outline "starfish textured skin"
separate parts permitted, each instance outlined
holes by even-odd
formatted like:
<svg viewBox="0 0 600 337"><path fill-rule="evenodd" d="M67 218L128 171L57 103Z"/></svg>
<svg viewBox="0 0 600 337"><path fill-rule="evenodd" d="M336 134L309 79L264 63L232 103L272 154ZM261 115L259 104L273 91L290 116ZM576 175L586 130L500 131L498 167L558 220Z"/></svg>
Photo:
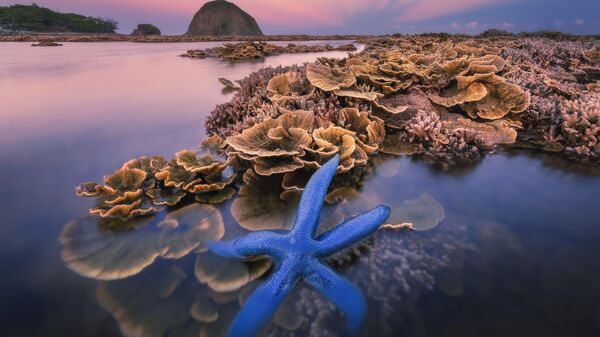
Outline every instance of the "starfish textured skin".
<svg viewBox="0 0 600 337"><path fill-rule="evenodd" d="M288 231L263 231L253 232L232 241L221 242L217 241L208 242L207 247L214 253L222 257L244 259L254 256L269 255L276 261L276 267L271 276L251 295L235 318L228 331L228 336L233 337L256 336L267 323L285 298L301 280L305 281L339 308L345 316L347 328L352 335L357 334L366 316L366 301L357 287L324 263L321 259L352 245L373 234L389 216L390 208L382 205L362 214L352 218L315 238L323 202L332 179L336 172L339 162L338 154L313 174L303 193L293 228Z"/></svg>

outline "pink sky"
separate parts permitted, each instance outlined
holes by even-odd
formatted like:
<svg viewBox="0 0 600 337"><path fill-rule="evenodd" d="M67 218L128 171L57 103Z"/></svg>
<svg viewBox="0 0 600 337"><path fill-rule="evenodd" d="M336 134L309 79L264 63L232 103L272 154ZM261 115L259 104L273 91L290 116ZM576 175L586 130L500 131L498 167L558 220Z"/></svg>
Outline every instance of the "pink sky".
<svg viewBox="0 0 600 337"><path fill-rule="evenodd" d="M481 24L476 28L512 27L516 29L512 16L519 17L518 6L538 3L552 8L552 3L566 3L566 0L457 0L448 1L434 0L299 0L292 1L274 0L234 0L236 4L256 18L265 33L271 34L286 33L359 33L386 33L414 29L429 31L451 30L460 27L466 29L475 27L466 23L477 22ZM108 17L118 21L122 32L129 32L136 23L149 22L157 25L166 33L173 34L184 33L193 14L207 1L203 0L37 0L38 5L66 12L77 12L87 15ZM547 17L547 22L570 22L581 17L565 18L558 11ZM504 14L494 19L493 15L496 9L505 9ZM0 0L0 4L24 3L26 1ZM492 19L485 21L477 13L492 15ZM528 20L539 21L537 17L529 16ZM461 19L470 13L475 17ZM506 11L507 8L515 8L514 12ZM570 0L572 4L583 0ZM586 8L582 8L582 13L586 12Z"/></svg>

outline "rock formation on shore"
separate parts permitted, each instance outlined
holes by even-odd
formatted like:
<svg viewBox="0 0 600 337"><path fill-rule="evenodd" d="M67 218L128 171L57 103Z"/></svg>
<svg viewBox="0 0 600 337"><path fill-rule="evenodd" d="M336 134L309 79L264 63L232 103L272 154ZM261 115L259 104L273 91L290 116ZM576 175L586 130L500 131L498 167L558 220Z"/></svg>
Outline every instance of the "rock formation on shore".
<svg viewBox="0 0 600 337"><path fill-rule="evenodd" d="M234 4L230 2L222 0L217 0L208 2L202 6L200 10L195 14L190 24L186 35L203 35L226 36L259 36L263 34L260 28L254 18Z"/></svg>
<svg viewBox="0 0 600 337"><path fill-rule="evenodd" d="M151 24L139 24L136 29L135 28L131 35L134 36L156 35L161 35L161 31L155 26Z"/></svg>

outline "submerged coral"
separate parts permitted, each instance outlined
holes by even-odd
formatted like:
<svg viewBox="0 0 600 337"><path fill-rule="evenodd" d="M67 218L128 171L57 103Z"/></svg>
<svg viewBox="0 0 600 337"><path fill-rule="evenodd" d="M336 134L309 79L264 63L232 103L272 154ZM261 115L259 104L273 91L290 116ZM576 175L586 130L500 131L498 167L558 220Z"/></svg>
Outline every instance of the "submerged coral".
<svg viewBox="0 0 600 337"><path fill-rule="evenodd" d="M211 240L218 240L222 238L225 230L223 220L218 209L210 205L197 204L184 207L168 214L164 219L160 220L153 216L126 222L118 220L100 219L89 216L84 218L72 221L66 225L60 237L63 248L62 257L68 267L80 274L85 276L103 280L111 280L124 278L137 274L150 265L159 257L170 259L178 259L194 251L202 251L204 242Z"/></svg>

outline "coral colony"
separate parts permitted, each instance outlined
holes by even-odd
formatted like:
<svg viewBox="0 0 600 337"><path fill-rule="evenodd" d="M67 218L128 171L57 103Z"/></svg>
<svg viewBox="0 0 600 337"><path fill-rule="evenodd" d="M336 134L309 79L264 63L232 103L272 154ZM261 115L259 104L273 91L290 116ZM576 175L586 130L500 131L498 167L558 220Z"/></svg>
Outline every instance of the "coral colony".
<svg viewBox="0 0 600 337"><path fill-rule="evenodd" d="M255 336L271 317L279 306L300 280L305 280L337 306L344 313L349 331L353 334L357 334L366 314L366 302L359 290L351 283L323 263L320 259L358 242L375 232L389 215L389 207L379 206L363 214L357 216L313 239L318 226L322 206L330 183L336 172L339 162L339 155L335 155L311 177L304 191L299 205L294 227L288 231L258 231L228 242L213 241L205 243L211 251L221 256L229 258L246 258L263 255L269 255L277 261L277 266L270 278L252 294L234 320L227 335L232 337L245 336Z"/></svg>
<svg viewBox="0 0 600 337"><path fill-rule="evenodd" d="M240 43L225 43L224 46L204 49L200 50L190 50L186 53L181 55L182 57L199 58L205 58L210 57L221 58L225 60L232 61L263 58L269 56L284 54L307 53L334 51L355 51L358 49L352 44L341 45L337 47L333 47L329 45L303 45L289 44L286 46L280 46L264 42L244 42Z"/></svg>
<svg viewBox="0 0 600 337"><path fill-rule="evenodd" d="M156 257L175 258L207 246L204 242L223 238L224 224L213 205L232 199L229 211L239 226L251 233L231 242L214 242L208 245L213 252L226 257L242 258L269 254L276 262L276 270L250 298L231 326L230 336L252 336L264 326L292 288L302 278L332 301L345 315L350 332L356 332L363 318L365 303L358 290L318 260L371 234L388 215L387 209L381 207L336 227L340 213L323 209L320 226L330 231L313 239L323 200L338 209L352 205L363 181L386 156L416 156L444 169L476 162L489 153L512 148L551 153L585 165L596 165L600 159L600 45L594 40L564 36L458 36L432 35L360 38L365 50L341 59L324 58L302 65L263 68L240 80L218 79L226 88L236 92L230 102L216 106L204 124L209 136L198 149L179 151L172 160L157 156L132 159L100 183L86 182L76 188L77 195L96 198L96 204L89 212L97 217L71 223L62 235L67 265L82 274L103 279L116 279L134 275L151 264ZM388 224L380 228L405 228L410 220L416 230L432 228L444 217L443 207L425 194L415 202L393 206ZM235 62L282 53L309 51L298 46L279 47L264 43L246 42L185 54L190 57L216 57ZM241 286L266 274L271 265L267 258L251 267L242 263L232 268L244 276L237 284L222 283L211 275L211 255L203 253L198 256L196 275L200 283L222 290L239 290ZM384 256L426 258L429 264L442 265L449 254L431 255L410 239L405 245L416 245L413 250L381 240L376 248ZM313 309L319 300L301 288L294 319L312 321L315 328L330 315ZM154 247L138 252L124 239L82 227L86 223L99 223L103 229L146 228L146 232L127 234ZM411 282L431 285L431 276L425 271L414 273L397 273L385 284L397 284L398 294L408 291ZM371 268L358 284L373 297L389 300L389 292L367 287L374 278L392 277L373 261L367 261ZM114 263L115 256L106 249L118 244L132 263ZM187 220L190 212L199 219L212 219L210 228L201 228ZM172 207L178 207L164 217L159 213L156 226L150 224L153 215ZM188 246L167 238L174 234L189 238ZM378 190L377 198L386 202L396 198ZM96 255L80 248L90 242L95 243ZM302 197L297 220L292 228L293 211ZM344 258L337 255L327 262L343 265ZM279 321L275 318L275 326L297 326ZM368 198L358 198L363 206L369 204Z"/></svg>
<svg viewBox="0 0 600 337"><path fill-rule="evenodd" d="M207 140L200 151L182 150L171 161L160 157L145 157L130 161L112 175L105 178L105 185L86 182L77 188L77 195L98 197L98 202L91 212L102 217L126 219L158 212L163 208L191 198L204 203L220 203L234 196L237 177L243 177L239 195L248 194L248 185L277 184L282 201L303 189L310 175L336 154L340 154L340 166L328 202L334 202L335 188L358 184L379 153L398 155L415 155L443 168L478 160L486 153L512 147L560 153L578 162L598 162L600 153L600 93L597 82L600 77L600 49L595 42L586 40L564 41L536 38L513 39L509 37L471 38L456 36L410 36L365 39L366 50L343 59L321 58L304 66L279 67L262 69L235 83L226 79L219 79L226 87L237 91L231 101L217 106L206 121L207 132L213 136ZM227 45L226 50L255 50L254 44Z"/></svg>

